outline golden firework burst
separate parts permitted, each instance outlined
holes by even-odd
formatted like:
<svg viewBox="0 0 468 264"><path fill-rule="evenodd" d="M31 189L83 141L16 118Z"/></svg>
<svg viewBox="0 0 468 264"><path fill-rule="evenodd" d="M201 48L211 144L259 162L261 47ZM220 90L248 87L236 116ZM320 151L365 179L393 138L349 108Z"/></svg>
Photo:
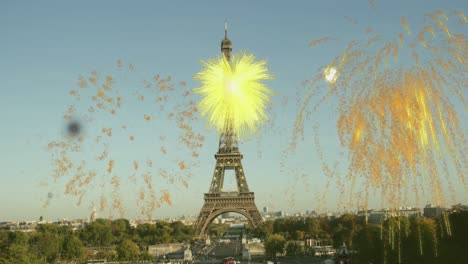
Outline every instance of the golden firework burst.
<svg viewBox="0 0 468 264"><path fill-rule="evenodd" d="M228 123L234 133L241 137L255 133L258 129L268 118L266 111L268 105L271 101L270 96L273 92L264 84L260 81L274 79L268 72L265 60L259 61L255 61L254 55L246 54L232 55L232 61L230 62L224 57L219 57L203 62L204 67L194 78L200 80L203 85L199 88L194 89L194 92L202 96L199 106L202 116L208 116L209 122L220 134Z"/></svg>

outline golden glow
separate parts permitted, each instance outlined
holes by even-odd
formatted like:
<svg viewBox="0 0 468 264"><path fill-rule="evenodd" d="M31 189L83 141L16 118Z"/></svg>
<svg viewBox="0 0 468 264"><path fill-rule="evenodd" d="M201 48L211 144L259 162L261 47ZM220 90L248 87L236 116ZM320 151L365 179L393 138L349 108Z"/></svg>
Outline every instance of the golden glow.
<svg viewBox="0 0 468 264"><path fill-rule="evenodd" d="M194 92L202 96L202 100L199 104L202 116L208 116L209 123L216 128L220 134L226 125L230 125L235 133L240 136L248 135L255 132L268 118L265 112L270 100L271 90L260 81L274 78L267 72L266 61L255 61L254 55L240 54L232 56L232 62L230 62L224 57L217 57L202 63L205 67L193 78L201 80L202 87L194 89Z"/></svg>
<svg viewBox="0 0 468 264"><path fill-rule="evenodd" d="M336 82L337 78L337 71L335 67L330 66L325 69L323 73L324 77L327 82L332 84Z"/></svg>

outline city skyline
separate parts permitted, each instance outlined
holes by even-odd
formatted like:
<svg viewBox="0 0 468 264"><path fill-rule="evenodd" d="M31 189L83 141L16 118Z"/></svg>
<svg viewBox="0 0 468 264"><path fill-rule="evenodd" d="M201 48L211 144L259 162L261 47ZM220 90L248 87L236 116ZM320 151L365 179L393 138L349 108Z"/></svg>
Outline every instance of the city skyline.
<svg viewBox="0 0 468 264"><path fill-rule="evenodd" d="M292 211L342 211L339 186L325 176L311 131L312 123L307 124L304 137L293 152L289 150L296 117L303 100L305 87L303 83L343 51L350 40L364 39L369 28L379 33L384 42L402 30L401 17L407 17L411 29L423 25L424 14L440 10L468 12L460 2L417 1L409 2L364 1L354 2L327 1L316 3L301 1L294 6L286 6L279 1L240 2L235 5L225 1L219 6L213 2L189 3L178 1L168 3L147 1L132 5L123 1L66 3L52 1L45 3L7 1L1 4L0 28L6 35L6 41L0 45L4 59L0 64L1 80L0 117L3 122L0 143L3 180L0 189L0 221L36 219L79 218L88 215L93 206L99 208L100 197L105 196L108 204L100 216L120 218L119 209L111 209L113 196L119 196L126 219L145 218L138 210L144 204L137 199L141 192L149 194L143 178L149 172L154 191L164 199L153 212L154 219L182 215L197 215L203 204L203 193L208 191L214 168L219 136L211 129L206 129L206 121L198 116L190 125L204 137L203 145L197 148L198 157L193 157L178 136L181 132L174 120L167 117L170 110L188 102L181 94L201 85L193 77L202 67L201 62L220 54L219 46L224 35L224 20L228 20L234 53L245 51L268 61L267 66L276 79L265 82L275 93L270 113L271 123L264 126L257 136L240 144L246 177L260 211L265 205L277 212L287 208ZM93 169L97 174L82 196L65 194L71 175L54 178L54 163L49 144L65 139L67 122L63 117L70 105L74 105L76 117L83 123L83 137L89 140L71 161ZM124 106L111 118L88 112L92 89L81 90L79 99L69 95L71 90L78 89L80 77L88 78L95 70L101 79L111 75ZM320 123L320 142L325 152L324 163L339 162L341 173L346 173L346 160L339 153L345 150L340 146L336 128L337 115L331 111L321 115L312 115L314 121ZM170 76L175 88L164 111L148 99L152 95L145 90L145 82L151 81L158 74L163 78ZM455 184L453 194L457 202L467 204L466 186ZM106 143L107 154L115 163L112 173L108 171L108 161L96 161ZM421 207L434 202L426 192L417 204L410 199L407 206ZM327 37L332 40L316 47L309 46L312 41ZM459 112L463 132L467 127L462 106ZM382 208L380 199L372 199L368 207ZM113 135L107 138L100 132L104 128L113 128ZM111 182L114 176L120 180L117 195ZM233 189L235 180L227 175L227 184ZM95 143L94 138L104 136L103 142ZM191 94L189 99L199 102L199 97ZM135 160L139 165L139 170L134 169ZM459 31L464 25L454 24ZM182 171L181 161L187 168Z"/></svg>

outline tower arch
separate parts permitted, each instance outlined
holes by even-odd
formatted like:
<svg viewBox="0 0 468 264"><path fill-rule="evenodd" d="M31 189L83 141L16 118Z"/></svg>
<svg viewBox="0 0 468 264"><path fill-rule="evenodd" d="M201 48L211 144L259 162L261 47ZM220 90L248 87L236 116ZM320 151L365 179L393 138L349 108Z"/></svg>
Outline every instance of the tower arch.
<svg viewBox="0 0 468 264"><path fill-rule="evenodd" d="M252 224L253 227L255 227L259 224L252 217L247 210L243 209L218 209L214 211L207 217L207 218L199 233L200 233L201 236L207 235L206 234L208 230L208 226L212 223L214 219L221 215L225 213L237 213L246 217L248 221Z"/></svg>

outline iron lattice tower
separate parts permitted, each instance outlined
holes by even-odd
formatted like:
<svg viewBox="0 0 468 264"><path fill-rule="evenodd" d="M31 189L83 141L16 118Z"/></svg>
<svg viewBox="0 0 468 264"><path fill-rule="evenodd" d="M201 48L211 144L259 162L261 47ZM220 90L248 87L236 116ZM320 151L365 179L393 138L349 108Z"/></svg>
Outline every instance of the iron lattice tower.
<svg viewBox="0 0 468 264"><path fill-rule="evenodd" d="M195 229L197 237L203 237L206 233L208 225L218 216L226 212L236 212L246 217L252 224L255 227L262 223L262 218L255 204L254 192L250 192L241 162L243 157L239 150L237 135L234 133L228 118L220 136L218 152L215 154L216 164L210 187L209 192L204 194L204 203L197 220ZM234 170L237 186L237 191L227 192L223 192L224 176L226 170ZM225 36L221 43L221 50L224 56L230 61L230 54L232 50L232 43L227 36L227 25L225 22Z"/></svg>

